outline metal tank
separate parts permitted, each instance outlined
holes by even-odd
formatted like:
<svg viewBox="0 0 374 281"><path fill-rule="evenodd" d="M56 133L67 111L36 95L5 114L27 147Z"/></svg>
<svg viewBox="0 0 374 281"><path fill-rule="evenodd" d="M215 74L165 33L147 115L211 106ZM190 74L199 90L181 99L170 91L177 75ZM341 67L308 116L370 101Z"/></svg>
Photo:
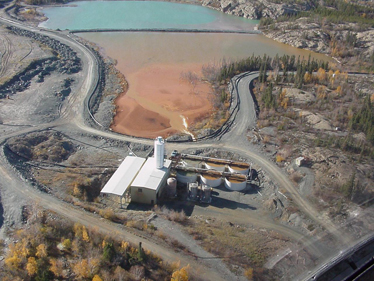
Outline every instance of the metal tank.
<svg viewBox="0 0 374 281"><path fill-rule="evenodd" d="M201 181L205 184L212 187L218 187L222 182L222 177L217 175L213 176L214 175L202 174L201 175Z"/></svg>
<svg viewBox="0 0 374 281"><path fill-rule="evenodd" d="M176 175L178 183L186 184L191 183L197 181L197 175L196 173L180 171L177 171L177 175Z"/></svg>
<svg viewBox="0 0 374 281"><path fill-rule="evenodd" d="M177 189L176 191L177 184L177 180L175 178L171 177L172 178L168 178L167 183L167 192L170 197L175 197L177 194Z"/></svg>
<svg viewBox="0 0 374 281"><path fill-rule="evenodd" d="M154 142L154 156L156 163L156 168L159 169L163 168L164 164L164 141L162 137L160 136L156 138Z"/></svg>
<svg viewBox="0 0 374 281"><path fill-rule="evenodd" d="M189 195L189 199L193 200L197 200L198 192L198 183L196 182L192 182L194 183L189 183L188 185Z"/></svg>
<svg viewBox="0 0 374 281"><path fill-rule="evenodd" d="M226 177L225 180L225 187L230 190L235 191L241 191L245 189L247 185L247 182L244 178L242 181L237 179L232 179L228 177Z"/></svg>
<svg viewBox="0 0 374 281"><path fill-rule="evenodd" d="M207 169L210 169L223 172L226 171L226 164L219 164L211 162L205 162L205 165Z"/></svg>
<svg viewBox="0 0 374 281"><path fill-rule="evenodd" d="M248 174L250 167L250 165L249 164L245 164L243 163L242 165L238 166L233 165L229 165L229 167L228 168L231 173L238 173L246 175Z"/></svg>
<svg viewBox="0 0 374 281"><path fill-rule="evenodd" d="M211 194L212 188L206 185L203 185L202 188L202 196L201 201L207 203L211 203Z"/></svg>

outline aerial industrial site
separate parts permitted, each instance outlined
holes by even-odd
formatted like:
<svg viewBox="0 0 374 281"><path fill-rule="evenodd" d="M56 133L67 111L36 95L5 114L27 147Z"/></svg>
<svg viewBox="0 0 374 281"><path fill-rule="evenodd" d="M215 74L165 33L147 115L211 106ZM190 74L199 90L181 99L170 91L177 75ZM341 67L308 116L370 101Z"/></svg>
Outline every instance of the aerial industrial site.
<svg viewBox="0 0 374 281"><path fill-rule="evenodd" d="M71 2L29 1L1 1L0 23L0 280L347 280L367 280L372 263L374 156L373 32L374 8L369 2L341 1L321 3L312 1L307 5L298 1L176 1L181 3L150 1L81 1Z"/></svg>

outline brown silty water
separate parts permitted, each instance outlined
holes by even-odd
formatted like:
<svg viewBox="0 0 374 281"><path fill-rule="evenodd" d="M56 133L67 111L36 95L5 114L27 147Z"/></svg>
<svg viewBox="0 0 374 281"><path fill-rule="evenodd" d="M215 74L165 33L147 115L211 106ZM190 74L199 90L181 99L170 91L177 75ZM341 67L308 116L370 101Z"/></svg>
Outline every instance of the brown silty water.
<svg viewBox="0 0 374 281"><path fill-rule="evenodd" d="M213 109L212 102L213 98L210 85L204 82L200 82L194 85L182 78L182 74L190 72L200 76L203 64L217 64L224 58L233 60L250 56L266 54L272 56L286 54L308 58L310 52L314 58L327 60L326 56L295 48L276 42L261 35L231 34L174 33L142 33L109 32L105 33L82 33L80 36L101 46L107 55L117 61L117 69L124 74L129 84L128 91L119 96L115 102L117 107L111 128L116 132L139 137L153 138L159 135L165 137L178 132L188 132L188 127L202 117L210 115Z"/></svg>

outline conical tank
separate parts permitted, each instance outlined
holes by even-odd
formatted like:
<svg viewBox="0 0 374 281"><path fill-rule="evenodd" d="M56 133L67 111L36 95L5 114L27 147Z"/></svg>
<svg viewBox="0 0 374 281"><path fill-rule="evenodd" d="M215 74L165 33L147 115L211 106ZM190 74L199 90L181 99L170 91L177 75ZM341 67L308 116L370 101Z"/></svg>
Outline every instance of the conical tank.
<svg viewBox="0 0 374 281"><path fill-rule="evenodd" d="M154 156L156 163L156 168L159 169L163 168L164 164L164 141L162 137L160 136L156 138L154 144Z"/></svg>

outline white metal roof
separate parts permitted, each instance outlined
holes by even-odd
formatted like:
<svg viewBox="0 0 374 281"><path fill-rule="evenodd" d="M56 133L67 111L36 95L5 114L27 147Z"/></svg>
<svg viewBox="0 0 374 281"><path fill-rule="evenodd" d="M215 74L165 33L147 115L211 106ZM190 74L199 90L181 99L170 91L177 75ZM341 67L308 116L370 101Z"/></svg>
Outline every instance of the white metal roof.
<svg viewBox="0 0 374 281"><path fill-rule="evenodd" d="M156 168L156 159L152 157L151 159L151 157L147 159L147 160L140 171L131 185L131 186L142 187L158 191L160 184L167 173L169 169L171 164L171 160L165 159L163 168L159 169Z"/></svg>
<svg viewBox="0 0 374 281"><path fill-rule="evenodd" d="M136 176L143 165L146 159L144 158L129 156L127 156L106 184L101 191L101 193L107 193L122 196L126 190L130 185L133 181Z"/></svg>

